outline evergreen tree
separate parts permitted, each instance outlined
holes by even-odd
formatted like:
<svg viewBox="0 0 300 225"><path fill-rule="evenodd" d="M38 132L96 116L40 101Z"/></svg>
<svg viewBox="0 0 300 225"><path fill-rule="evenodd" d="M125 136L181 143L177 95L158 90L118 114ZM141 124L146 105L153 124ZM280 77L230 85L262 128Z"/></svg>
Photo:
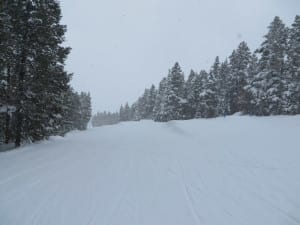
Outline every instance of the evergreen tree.
<svg viewBox="0 0 300 225"><path fill-rule="evenodd" d="M221 63L219 75L219 81L218 89L219 87L218 96L218 114L224 116L230 114L230 98L229 93L230 88L229 79L230 71L230 67L227 60L226 60L222 63Z"/></svg>
<svg viewBox="0 0 300 225"><path fill-rule="evenodd" d="M184 112L184 108L187 102L186 103L185 95L185 91L184 87L185 83L184 79L184 75L179 65L179 63L175 63L174 67L169 71L169 74L167 78L166 88L164 92L163 101L162 103L163 105L159 114L164 115L163 119L164 121L175 120L185 119L185 117L183 113Z"/></svg>
<svg viewBox="0 0 300 225"><path fill-rule="evenodd" d="M202 102L204 103L203 111L203 115L202 116L206 118L211 118L215 117L219 115L218 108L218 104L219 98L218 100L220 88L219 80L220 72L220 66L219 57L216 57L215 61L213 65L205 83L204 89L202 93L201 94L202 98Z"/></svg>
<svg viewBox="0 0 300 225"><path fill-rule="evenodd" d="M265 40L262 44L260 50L259 48L257 52L261 54L258 64L258 74L254 78L251 85L251 94L253 98L251 102L252 104L252 108L256 108L255 115L268 115L273 114L277 115L282 113L283 109L282 95L283 95L285 79L284 75L285 73L284 68L285 70L285 56L287 41L287 29L279 17L275 17L273 21L269 27L269 31L267 35L265 35Z"/></svg>
<svg viewBox="0 0 300 225"><path fill-rule="evenodd" d="M99 112L95 115L92 118L91 122L93 127L98 127L106 125L111 125L119 123L119 114L117 113L105 112L105 111L103 112Z"/></svg>
<svg viewBox="0 0 300 225"><path fill-rule="evenodd" d="M153 114L156 98L156 89L154 85L152 85L149 90L147 97L146 104L146 113L145 118L148 119L153 119Z"/></svg>
<svg viewBox="0 0 300 225"><path fill-rule="evenodd" d="M186 83L186 90L187 106L185 112L186 118L189 119L195 118L195 115L200 103L200 94L202 89L200 76L192 70L191 71Z"/></svg>
<svg viewBox="0 0 300 225"><path fill-rule="evenodd" d="M72 130L79 129L80 125L81 114L80 111L80 101L78 93L74 92L74 90L70 88L68 91L63 94L63 109L62 118L61 118L63 122L60 131L59 135L64 135L68 132Z"/></svg>
<svg viewBox="0 0 300 225"><path fill-rule="evenodd" d="M295 114L300 113L300 16L297 14L291 28L289 31L288 45L287 47L286 80L285 90L283 98L284 98L284 113L291 114Z"/></svg>
<svg viewBox="0 0 300 225"><path fill-rule="evenodd" d="M91 100L90 93L87 93L81 92L80 96L79 94L80 110L80 124L78 128L80 130L86 130L87 128L87 126L91 118Z"/></svg>
<svg viewBox="0 0 300 225"><path fill-rule="evenodd" d="M251 58L251 54L250 50L247 45L246 42L241 42L236 50L231 54L230 59L230 73L229 84L230 90L229 88L230 110L229 114L233 114L240 111L243 111L244 107L246 103L246 94L244 89L247 85L248 75L248 68Z"/></svg>
<svg viewBox="0 0 300 225"><path fill-rule="evenodd" d="M284 114L293 114L300 113L300 59L300 38L300 16L296 16L295 21L292 25L292 29L287 29L279 17L275 17L269 27L269 31L260 47L255 53L251 54L250 50L245 41L241 42L236 50L231 54L229 64L227 60L221 64L217 56L215 61L209 72L202 70L199 75L192 70L186 82L184 82L184 76L178 63L170 70L168 76L162 80L156 93L155 98L151 97L155 91L154 87L145 90L144 94L132 106L133 117L137 120L148 118L152 118L156 121L164 121L197 118L208 118L231 114L238 112L257 115ZM260 58L256 57L259 52ZM152 112L153 116L149 116Z"/></svg>
<svg viewBox="0 0 300 225"><path fill-rule="evenodd" d="M160 83L159 86L156 96L155 105L154 104L153 115L154 121L164 121L166 120L165 109L164 111L165 94L167 87L167 79L165 76Z"/></svg>
<svg viewBox="0 0 300 225"><path fill-rule="evenodd" d="M131 119L134 121L139 121L143 118L142 117L140 113L139 103L137 102L135 103L133 103L131 107Z"/></svg>
<svg viewBox="0 0 300 225"><path fill-rule="evenodd" d="M128 121L132 119L131 117L132 113L131 112L131 108L130 108L128 103L126 103L125 106L121 105L119 113L120 115L120 121L125 122L123 121Z"/></svg>
<svg viewBox="0 0 300 225"><path fill-rule="evenodd" d="M200 99L199 100L199 104L197 105L196 112L194 117L197 118L206 118L207 116L208 107L209 107L207 99L208 99L208 95L207 91L209 74L204 70L201 70L199 74L199 82L201 86L200 90L201 90L199 95Z"/></svg>
<svg viewBox="0 0 300 225"><path fill-rule="evenodd" d="M81 97L90 100L90 96L79 95L71 90L69 83L72 76L66 72L64 68L65 61L71 49L63 46L66 27L60 24L61 14L59 3L55 0L44 1L36 0L3 0L1 5L0 20L0 90L1 94L0 101L0 124L4 119L5 134L0 134L5 136L5 142L7 143L14 140L17 147L24 141L37 141L48 137L51 135L63 134L73 129L83 129L89 116L90 111L86 109L83 103L89 101L82 101Z"/></svg>
<svg viewBox="0 0 300 225"><path fill-rule="evenodd" d="M1 1L0 22L0 127L4 129L0 129L0 142L8 143L14 138L13 133L12 117L15 110L14 102L15 90L14 86L15 80L15 75L16 71L14 71L15 67L14 66L16 62L16 52L14 51L16 43L16 39L12 31L11 20L8 9L9 5L9 1Z"/></svg>
<svg viewBox="0 0 300 225"><path fill-rule="evenodd" d="M248 76L246 81L247 85L244 87L245 99L245 105L243 106L243 110L242 110L244 113L252 115L256 113L256 109L254 105L252 104L253 102L254 97L252 91L252 83L254 79L254 78L258 73L258 58L254 52L251 56L248 68Z"/></svg>
<svg viewBox="0 0 300 225"><path fill-rule="evenodd" d="M124 113L124 108L122 104L120 107L119 113L120 117L120 120L121 122L126 121Z"/></svg>
<svg viewBox="0 0 300 225"><path fill-rule="evenodd" d="M141 118L142 119L146 119L148 115L149 111L148 113L147 103L148 105L148 100L150 92L149 89L145 89L143 96L140 97L137 102L139 113L139 114Z"/></svg>
<svg viewBox="0 0 300 225"><path fill-rule="evenodd" d="M131 119L130 114L131 116L131 108L130 108L128 103L126 103L124 109L124 115L125 121L130 121Z"/></svg>

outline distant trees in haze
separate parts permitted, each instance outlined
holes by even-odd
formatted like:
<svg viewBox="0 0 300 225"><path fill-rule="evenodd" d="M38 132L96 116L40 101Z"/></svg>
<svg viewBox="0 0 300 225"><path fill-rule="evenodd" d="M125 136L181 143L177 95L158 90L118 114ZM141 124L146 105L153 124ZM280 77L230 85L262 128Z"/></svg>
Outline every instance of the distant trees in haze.
<svg viewBox="0 0 300 225"><path fill-rule="evenodd" d="M120 120L119 113L101 112L101 113L99 112L95 115L94 115L91 122L92 122L93 127L97 127L107 125L111 125L119 123Z"/></svg>

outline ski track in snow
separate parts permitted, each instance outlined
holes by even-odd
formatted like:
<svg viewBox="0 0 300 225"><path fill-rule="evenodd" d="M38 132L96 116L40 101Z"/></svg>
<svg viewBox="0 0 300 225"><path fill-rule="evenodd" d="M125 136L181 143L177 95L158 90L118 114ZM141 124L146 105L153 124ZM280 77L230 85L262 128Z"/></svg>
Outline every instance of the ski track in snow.
<svg viewBox="0 0 300 225"><path fill-rule="evenodd" d="M92 129L85 132L73 132L65 138L53 138L49 141L25 147L15 151L0 153L0 225L161 225L300 225L300 149L299 144L300 116L262 118L238 116L232 116L225 118L157 123L149 121L132 122Z"/></svg>

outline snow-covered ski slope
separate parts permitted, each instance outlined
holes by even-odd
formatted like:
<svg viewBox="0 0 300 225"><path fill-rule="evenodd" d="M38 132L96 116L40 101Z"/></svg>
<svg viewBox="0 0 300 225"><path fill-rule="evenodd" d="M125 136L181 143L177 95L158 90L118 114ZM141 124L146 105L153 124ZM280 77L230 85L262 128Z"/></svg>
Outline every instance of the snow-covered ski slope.
<svg viewBox="0 0 300 225"><path fill-rule="evenodd" d="M70 134L65 138L54 138L49 141L29 146L16 151L0 153L0 225L300 225L300 116L263 118L240 116L233 116L225 118L157 123L149 121L122 123L118 125L91 129L85 132L77 132Z"/></svg>

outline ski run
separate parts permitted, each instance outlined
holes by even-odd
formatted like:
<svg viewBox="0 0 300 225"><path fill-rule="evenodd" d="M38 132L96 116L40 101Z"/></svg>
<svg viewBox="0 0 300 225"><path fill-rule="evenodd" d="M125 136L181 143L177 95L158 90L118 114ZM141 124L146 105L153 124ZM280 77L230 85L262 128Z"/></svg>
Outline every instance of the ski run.
<svg viewBox="0 0 300 225"><path fill-rule="evenodd" d="M192 120L186 121L172 121L165 123L156 123L151 121L127 122L112 126L106 126L68 134L65 138L53 137L48 141L26 146L18 150L0 153L0 225L300 225L300 116L253 117L245 116L231 116L225 118Z"/></svg>

